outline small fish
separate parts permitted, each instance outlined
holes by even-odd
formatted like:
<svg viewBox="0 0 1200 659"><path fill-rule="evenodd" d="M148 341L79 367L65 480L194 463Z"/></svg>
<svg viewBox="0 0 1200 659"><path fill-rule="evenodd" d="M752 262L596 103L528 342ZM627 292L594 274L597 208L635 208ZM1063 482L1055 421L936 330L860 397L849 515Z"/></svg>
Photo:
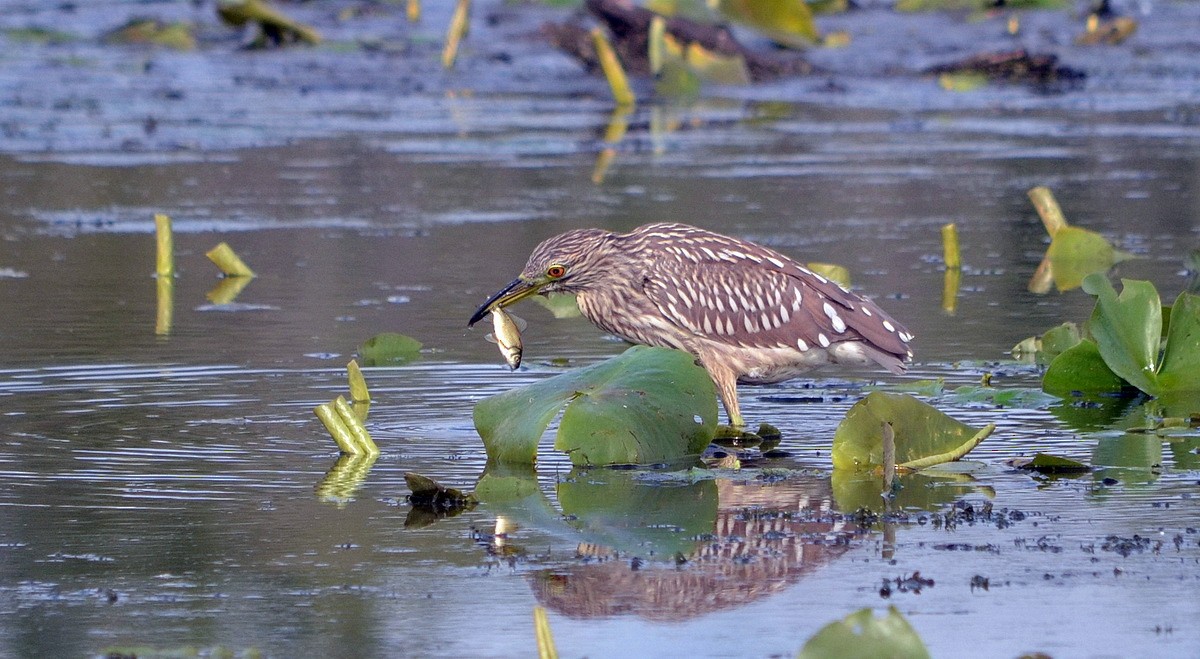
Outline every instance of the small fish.
<svg viewBox="0 0 1200 659"><path fill-rule="evenodd" d="M488 335L488 339L497 343L506 362L512 370L516 370L520 365L522 356L521 329L525 324L523 320L511 315L499 308L492 310L494 335Z"/></svg>

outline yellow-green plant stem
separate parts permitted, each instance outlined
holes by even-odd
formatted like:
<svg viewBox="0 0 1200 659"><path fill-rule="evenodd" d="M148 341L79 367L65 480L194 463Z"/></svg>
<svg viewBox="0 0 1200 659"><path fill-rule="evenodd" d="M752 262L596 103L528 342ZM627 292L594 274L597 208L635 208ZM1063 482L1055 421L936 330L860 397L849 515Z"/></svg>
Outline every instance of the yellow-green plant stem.
<svg viewBox="0 0 1200 659"><path fill-rule="evenodd" d="M943 243L943 252L945 265L947 269L952 269L956 270L961 268L961 262L958 233L955 223L948 223L942 227L941 231Z"/></svg>
<svg viewBox="0 0 1200 659"><path fill-rule="evenodd" d="M896 465L898 469L909 470L917 470L943 463L958 460L967 454L994 431L995 423L988 423L980 432L963 444L953 450L941 454L933 455Z"/></svg>
<svg viewBox="0 0 1200 659"><path fill-rule="evenodd" d="M1052 192L1047 187L1039 186L1029 190L1028 195L1039 215L1048 234L1052 237L1061 229L1069 226L1066 219Z"/></svg>
<svg viewBox="0 0 1200 659"><path fill-rule="evenodd" d="M619 58L601 29L597 27L592 30L591 34L596 52L604 73L609 84L615 101L620 105L632 105L636 103L636 98L629 85L628 79Z"/></svg>
<svg viewBox="0 0 1200 659"><path fill-rule="evenodd" d="M156 214L154 218L156 230L157 255L156 262L156 272L159 277L172 277L175 272L173 253L173 236L170 218L164 214Z"/></svg>
<svg viewBox="0 0 1200 659"><path fill-rule="evenodd" d="M533 611L538 649L538 655L539 659L557 659L558 655L549 625L546 610L540 606L535 606Z"/></svg>
<svg viewBox="0 0 1200 659"><path fill-rule="evenodd" d="M255 277L255 273L248 267L227 243L221 242L206 253L206 257L210 259L222 272L226 277Z"/></svg>
<svg viewBox="0 0 1200 659"><path fill-rule="evenodd" d="M159 276L156 282L157 307L155 331L156 335L163 336L170 334L173 322L173 304L174 278L170 276Z"/></svg>
<svg viewBox="0 0 1200 659"><path fill-rule="evenodd" d="M448 69L453 67L456 59L460 43L467 31L469 19L470 0L458 0L452 17L442 55L442 63L444 68Z"/></svg>
<svg viewBox="0 0 1200 659"><path fill-rule="evenodd" d="M370 402L371 399L366 382L359 365L356 360L352 360L346 365L350 392L350 400L356 403L365 402Z"/></svg>
<svg viewBox="0 0 1200 659"><path fill-rule="evenodd" d="M338 396L333 402L334 407L340 417L351 433L356 449L355 453L371 455L379 455L379 450L361 421L343 396Z"/></svg>
<svg viewBox="0 0 1200 659"><path fill-rule="evenodd" d="M353 436L346 424L342 420L341 416L335 409L333 403L325 403L315 407L314 411L316 415L322 422L332 437L342 453L349 455L356 455L362 452L357 447Z"/></svg>

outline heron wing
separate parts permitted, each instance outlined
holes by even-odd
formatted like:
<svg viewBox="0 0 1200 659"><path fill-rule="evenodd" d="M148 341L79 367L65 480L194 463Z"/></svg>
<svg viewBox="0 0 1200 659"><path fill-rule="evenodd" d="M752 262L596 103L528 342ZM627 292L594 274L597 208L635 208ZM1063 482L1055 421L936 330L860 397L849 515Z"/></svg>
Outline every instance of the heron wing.
<svg viewBox="0 0 1200 659"><path fill-rule="evenodd" d="M847 341L859 341L903 361L911 354L907 342L912 337L877 305L812 272L788 258L754 244L735 240L736 245L723 250L718 246L699 247L695 254L657 260L643 278L643 290L662 314L682 329L712 340L754 348L789 347L805 350Z"/></svg>

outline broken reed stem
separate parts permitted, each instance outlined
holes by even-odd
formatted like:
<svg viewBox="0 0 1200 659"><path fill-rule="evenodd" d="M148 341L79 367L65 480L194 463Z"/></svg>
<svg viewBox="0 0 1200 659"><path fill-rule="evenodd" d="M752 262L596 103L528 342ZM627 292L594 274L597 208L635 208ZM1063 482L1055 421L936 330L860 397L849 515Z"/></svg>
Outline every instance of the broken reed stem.
<svg viewBox="0 0 1200 659"><path fill-rule="evenodd" d="M356 360L352 360L346 365L350 392L350 400L356 403L371 401L369 391L360 367Z"/></svg>
<svg viewBox="0 0 1200 659"><path fill-rule="evenodd" d="M421 13L421 7L420 0L407 0L406 13L407 20L411 23L419 22Z"/></svg>
<svg viewBox="0 0 1200 659"><path fill-rule="evenodd" d="M539 659L557 659L558 655L553 639L545 608L539 606L535 606L533 611L538 649L538 655Z"/></svg>
<svg viewBox="0 0 1200 659"><path fill-rule="evenodd" d="M170 218L164 214L155 214L154 219L156 230L157 256L156 261L156 272L159 277L173 277L175 270L173 256L173 236Z"/></svg>
<svg viewBox="0 0 1200 659"><path fill-rule="evenodd" d="M333 402L334 408L352 435L354 443L357 449L354 454L379 455L379 450L363 424L343 396L339 395Z"/></svg>
<svg viewBox="0 0 1200 659"><path fill-rule="evenodd" d="M458 0L452 18L448 32L442 56L442 63L444 68L449 69L454 66L460 42L467 32L469 16L470 0Z"/></svg>
<svg viewBox="0 0 1200 659"><path fill-rule="evenodd" d="M1032 189L1027 193L1037 212L1047 232L1052 238L1059 230L1068 226L1066 219L1052 192L1044 186L1039 186Z"/></svg>
<svg viewBox="0 0 1200 659"><path fill-rule="evenodd" d="M349 455L356 455L360 453L356 446L353 436L332 403L325 403L314 407L314 413L322 422L342 453Z"/></svg>
<svg viewBox="0 0 1200 659"><path fill-rule="evenodd" d="M948 223L942 227L941 231L943 243L943 253L945 265L948 270L956 270L961 269L961 261L959 243L957 228L955 223Z"/></svg>
<svg viewBox="0 0 1200 659"><path fill-rule="evenodd" d="M173 322L173 302L174 278L170 276L159 276L156 281L157 305L155 333L160 336L165 336L170 334Z"/></svg>
<svg viewBox="0 0 1200 659"><path fill-rule="evenodd" d="M652 20L649 30L648 51L648 57L652 75L657 76L660 72L666 59L665 44L665 21L663 17L656 15Z"/></svg>
<svg viewBox="0 0 1200 659"><path fill-rule="evenodd" d="M615 101L620 105L635 105L636 99L629 85L628 79L618 57L601 28L597 27L591 31L594 47L611 90Z"/></svg>
<svg viewBox="0 0 1200 659"><path fill-rule="evenodd" d="M256 277L255 273L248 267L227 243L222 242L205 254L222 272L227 277Z"/></svg>

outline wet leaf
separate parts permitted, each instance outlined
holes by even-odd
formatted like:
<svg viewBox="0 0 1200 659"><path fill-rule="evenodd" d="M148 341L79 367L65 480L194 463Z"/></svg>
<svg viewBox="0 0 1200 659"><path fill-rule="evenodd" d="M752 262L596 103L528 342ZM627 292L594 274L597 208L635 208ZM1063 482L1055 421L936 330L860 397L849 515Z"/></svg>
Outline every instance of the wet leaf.
<svg viewBox="0 0 1200 659"><path fill-rule="evenodd" d="M899 611L893 606L883 618L876 618L872 608L865 608L848 616L844 620L836 621L825 626L805 644L799 654L799 659L841 659L847 657L887 657L891 659L926 659L931 656L920 637Z"/></svg>
<svg viewBox="0 0 1200 659"><path fill-rule="evenodd" d="M1043 378L1043 390L1054 395L1066 397L1075 392L1088 393L1118 391L1127 383L1109 368L1095 343L1085 339L1057 356L1050 364Z"/></svg>
<svg viewBox="0 0 1200 659"><path fill-rule="evenodd" d="M756 29L774 41L782 45L795 48L804 48L820 41L820 34L816 27L811 10L803 0L773 0L769 2L758 0L721 0L719 7L721 12L730 19Z"/></svg>
<svg viewBox="0 0 1200 659"><path fill-rule="evenodd" d="M948 396L948 400L960 405L969 404L985 404L1000 407L1028 409L1038 409L1047 407L1053 403L1058 402L1059 398L1045 393L1041 389L1025 388L1000 388L988 386L970 385L965 385L957 388Z"/></svg>
<svg viewBox="0 0 1200 659"><path fill-rule="evenodd" d="M408 499L415 505L435 506L446 508L463 506L474 501L474 496L458 489L445 487L433 479L414 472L405 472L404 477L407 485L411 491Z"/></svg>
<svg viewBox="0 0 1200 659"><path fill-rule="evenodd" d="M1092 471L1090 466L1080 462L1059 456L1039 452L1032 458L1026 458L1014 459L1008 463L1012 466L1019 469L1035 471L1042 473L1075 473Z"/></svg>
<svg viewBox="0 0 1200 659"><path fill-rule="evenodd" d="M831 455L835 469L865 470L880 467L883 459L881 425L886 422L891 424L895 432L896 458L899 467L915 469L961 458L995 429L992 424L980 429L963 424L925 403L905 394L891 394L877 391L871 393L852 407L835 432Z"/></svg>
<svg viewBox="0 0 1200 659"><path fill-rule="evenodd" d="M1050 267L1055 287L1061 292L1079 287L1089 274L1105 272L1117 263L1133 257L1131 255L1114 248L1110 242L1098 233L1075 226L1066 226L1055 232L1051 244L1046 253L1046 259Z"/></svg>
<svg viewBox="0 0 1200 659"><path fill-rule="evenodd" d="M362 365L367 366L398 365L418 359L422 343L404 334L385 332L372 337L362 344L358 351L362 359Z"/></svg>
<svg viewBox="0 0 1200 659"><path fill-rule="evenodd" d="M714 434L717 414L714 387L706 372L686 353L670 349L635 346L615 358L481 400L474 410L475 423L491 461L534 463L540 438L559 410L566 406L555 440L555 449L568 452L574 465L642 464L668 461L687 455L699 454Z"/></svg>
<svg viewBox="0 0 1200 659"><path fill-rule="evenodd" d="M1088 276L1083 289L1098 298L1088 326L1089 331L1107 365L1114 373L1143 391L1153 396L1159 391L1154 374L1159 349L1162 324L1161 303L1157 292L1152 284L1146 281L1122 280L1123 290L1119 296L1109 281L1104 275Z"/></svg>
<svg viewBox="0 0 1200 659"><path fill-rule="evenodd" d="M1171 307L1166 344L1157 376L1157 380L1160 394L1168 392L1193 392L1200 391L1200 296L1183 291Z"/></svg>

